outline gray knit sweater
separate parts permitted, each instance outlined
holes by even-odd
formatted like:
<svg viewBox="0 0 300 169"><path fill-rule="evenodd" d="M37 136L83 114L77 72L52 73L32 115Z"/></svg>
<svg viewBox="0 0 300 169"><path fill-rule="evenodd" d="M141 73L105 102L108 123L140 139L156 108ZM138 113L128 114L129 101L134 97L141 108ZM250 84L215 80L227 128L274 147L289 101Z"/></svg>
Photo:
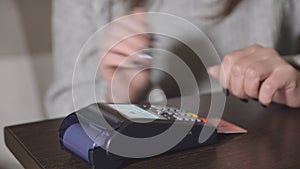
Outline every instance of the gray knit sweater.
<svg viewBox="0 0 300 169"><path fill-rule="evenodd" d="M77 58L81 49L89 37L98 29L107 23L113 18L126 13L126 5L129 0L53 0L53 36L54 62L55 68L53 85L49 91L46 100L46 107L50 118L64 116L73 111L96 101L105 101L105 84L100 77L95 78L95 69L91 69L97 66L96 60L99 56L97 50L99 46L98 42L91 43L81 54L79 59ZM217 0L152 0L147 3L145 7L147 11L155 11L168 13L183 17L202 29L213 43L220 57L233 50L245 47L254 43L269 47L275 48L281 55L292 55L297 54L299 45L300 25L300 0L243 0L230 15L216 24L210 20L202 19L206 16L210 16L216 13L221 7L221 3L211 6ZM158 38L158 45L164 46L166 42L162 39ZM76 66L76 77L73 79L75 64ZM159 25L153 25L149 24L154 27ZM90 92L92 88L94 92Z"/></svg>

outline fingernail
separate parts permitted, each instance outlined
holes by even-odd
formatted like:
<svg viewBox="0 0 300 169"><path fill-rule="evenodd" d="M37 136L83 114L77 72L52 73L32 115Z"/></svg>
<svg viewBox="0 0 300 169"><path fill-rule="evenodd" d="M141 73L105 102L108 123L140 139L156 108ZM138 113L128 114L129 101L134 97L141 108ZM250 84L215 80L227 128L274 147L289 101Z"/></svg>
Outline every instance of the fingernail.
<svg viewBox="0 0 300 169"><path fill-rule="evenodd" d="M243 102L248 103L248 99L239 99Z"/></svg>
<svg viewBox="0 0 300 169"><path fill-rule="evenodd" d="M229 90L224 88L223 87L223 92L225 96L229 96Z"/></svg>
<svg viewBox="0 0 300 169"><path fill-rule="evenodd" d="M267 106L261 103L261 106L264 108L268 107Z"/></svg>

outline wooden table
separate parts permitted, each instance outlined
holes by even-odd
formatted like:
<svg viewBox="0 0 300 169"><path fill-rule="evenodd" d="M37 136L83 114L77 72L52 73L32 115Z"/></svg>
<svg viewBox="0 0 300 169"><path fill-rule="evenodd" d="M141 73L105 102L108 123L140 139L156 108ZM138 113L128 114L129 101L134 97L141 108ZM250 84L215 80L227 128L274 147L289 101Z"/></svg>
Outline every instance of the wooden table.
<svg viewBox="0 0 300 169"><path fill-rule="evenodd" d="M173 169L187 169L191 168L216 169L224 168L241 169L251 169L255 168L264 169L300 168L300 109L293 109L274 104L264 109L258 102L252 100L247 103L245 103L231 96L230 95L226 103L223 118L229 121L237 124L247 129L249 133L243 134L229 135L221 139L215 144L195 149L158 157L132 164L125 168L132 169L142 168ZM18 160L22 163L25 168L32 169L36 168L53 169L69 168L84 169L91 168L84 161L60 149L57 131L62 119L57 119L7 127L5 129L5 140L8 147ZM210 96L201 96L201 111L206 111L210 100ZM177 99L168 102L172 105L179 104Z"/></svg>

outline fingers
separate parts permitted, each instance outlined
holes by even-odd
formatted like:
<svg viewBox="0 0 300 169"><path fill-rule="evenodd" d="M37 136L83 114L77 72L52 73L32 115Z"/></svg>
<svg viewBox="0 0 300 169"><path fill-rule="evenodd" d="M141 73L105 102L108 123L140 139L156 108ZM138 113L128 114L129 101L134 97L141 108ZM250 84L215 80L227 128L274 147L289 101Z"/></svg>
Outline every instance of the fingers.
<svg viewBox="0 0 300 169"><path fill-rule="evenodd" d="M125 16L115 20L110 26L107 31L107 33L102 45L101 46L101 51L103 56L103 60L100 66L100 71L103 76L107 77L112 74L111 69L114 68L116 69L120 64L125 66L125 67L132 63L128 62L122 60L131 55L150 46L152 42L147 35L148 30L148 26L144 15L142 9L135 8L132 15ZM149 60L142 60L134 59L133 62L138 62L145 65L149 64ZM129 57L132 58L139 58L137 57ZM128 67L133 67L132 65ZM110 79L109 77L105 79Z"/></svg>
<svg viewBox="0 0 300 169"><path fill-rule="evenodd" d="M111 47L113 48L109 49L108 48L109 52L119 53L125 56L133 55L132 54L148 47L152 44L151 43L148 39L146 40L145 38L141 38L134 36L136 37L133 37L127 38L121 41L116 44L112 44ZM115 42L117 41L111 40Z"/></svg>
<svg viewBox="0 0 300 169"><path fill-rule="evenodd" d="M124 60L124 56L119 54L113 53L109 53L109 54L103 57L99 66L99 70L101 75L107 82L111 82L112 77L117 66L119 66L122 61Z"/></svg>
<svg viewBox="0 0 300 169"><path fill-rule="evenodd" d="M116 52L124 55L125 56L131 55L133 53L146 48L150 46L152 42L150 41L148 37L144 32L146 32L147 31L140 32L132 30L124 29L122 26L117 29L119 30L112 31L108 33L105 43L105 49L110 50L110 52Z"/></svg>
<svg viewBox="0 0 300 169"><path fill-rule="evenodd" d="M277 61L272 59L271 61L267 59L269 54L268 49L262 48L256 48L256 50L251 50L254 52L247 55L245 55L239 58L238 59L234 64L232 68L231 72L229 76L229 82L230 86L227 88L236 96L242 98L257 98L260 84L260 82L264 80L269 75L270 75L273 70L274 69Z"/></svg>
<svg viewBox="0 0 300 169"><path fill-rule="evenodd" d="M219 79L220 75L220 71L221 67L220 65L215 65L217 66L213 66L209 68L208 67L208 72L213 78L218 79Z"/></svg>
<svg viewBox="0 0 300 169"><path fill-rule="evenodd" d="M232 52L224 57L222 64L211 67L208 71L211 76L219 80L223 88L229 89L232 94L240 98L258 98L260 102L266 105L270 104L272 100L273 101L289 105L291 101L284 97L285 99L279 98L276 96L285 96L288 91L293 90L294 92L298 77L296 72L294 68L285 62L283 60L275 50L270 48L264 48L258 45L253 45L249 47L239 50Z"/></svg>
<svg viewBox="0 0 300 169"><path fill-rule="evenodd" d="M149 75L150 71L148 70L134 70L130 69L129 71L123 72L124 71L117 72L113 75L111 83L108 86L108 90L107 97L108 95L108 100L112 102L125 103L133 102L134 103L140 101L139 98L143 96L143 93L147 91L149 83Z"/></svg>
<svg viewBox="0 0 300 169"><path fill-rule="evenodd" d="M118 70L116 69L126 68L133 69L137 70L144 69L150 66L151 62L151 60L142 58L139 57L138 54L130 57L125 57L122 55L115 53L110 53L103 57L102 61L99 66L100 73L104 79L108 82L112 82L111 81L113 74Z"/></svg>
<svg viewBox="0 0 300 169"><path fill-rule="evenodd" d="M228 88L232 93L238 97L242 98L246 98L248 97L245 91L246 91L245 86L248 82L248 79L246 78L246 74L248 70L252 65L256 65L256 62L260 61L258 60L260 59L256 57L252 54L250 54L250 55L239 58L232 67L231 72L231 73L229 76L229 84ZM260 68L259 66L258 69Z"/></svg>
<svg viewBox="0 0 300 169"><path fill-rule="evenodd" d="M142 9L134 9L133 14L125 16L115 20L110 26L108 29L106 38L104 42L106 43L102 46L104 50L104 53L108 51L117 53L121 54L125 56L128 56L140 50L147 48L151 45L152 41L149 39L148 32L148 25L146 21L145 15L143 13Z"/></svg>
<svg viewBox="0 0 300 169"><path fill-rule="evenodd" d="M296 74L297 74L293 67L289 65L281 65L276 68L268 78L262 83L261 88L259 92L259 101L265 105L269 105L271 102L276 92L281 90L283 91L287 91L291 89L295 89L296 87L296 81L297 77Z"/></svg>
<svg viewBox="0 0 300 169"><path fill-rule="evenodd" d="M231 71L233 67L238 60L244 56L250 55L250 54L255 52L255 51L260 49L263 47L259 45L252 45L252 46L231 52L231 53L225 56L222 62L222 66L220 70L220 79L219 79L221 84L224 88L228 89L230 85L230 81Z"/></svg>
<svg viewBox="0 0 300 169"><path fill-rule="evenodd" d="M133 99L138 97L142 92L148 83L149 75L149 70L143 70L150 66L151 60L146 58L140 57L138 52L144 49L149 48L152 42L148 35L148 26L145 15L142 9L134 9L132 14L126 16L122 16L118 18L113 22L109 26L105 35L104 42L101 46L101 53L102 59L99 68L100 74L108 84L108 90L114 86L114 90L116 98L124 101L128 101L128 92L126 93L127 89L129 92L129 99ZM108 100L112 99L112 94L108 91Z"/></svg>
<svg viewBox="0 0 300 169"><path fill-rule="evenodd" d="M258 98L259 90L260 90L261 82L265 80L272 72L273 68L273 66L268 63L266 62L268 61L259 61L249 66L245 73L244 82L244 91L246 96L250 98Z"/></svg>

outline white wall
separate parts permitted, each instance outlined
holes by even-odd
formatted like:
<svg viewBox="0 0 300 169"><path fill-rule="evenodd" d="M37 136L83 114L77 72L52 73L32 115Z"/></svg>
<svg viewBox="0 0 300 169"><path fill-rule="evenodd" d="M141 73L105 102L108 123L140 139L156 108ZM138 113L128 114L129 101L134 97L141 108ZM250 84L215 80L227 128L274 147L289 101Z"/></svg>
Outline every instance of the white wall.
<svg viewBox="0 0 300 169"><path fill-rule="evenodd" d="M1 57L8 57L4 55L13 55L17 56L21 54L23 54L27 52L25 40L25 35L24 37L23 31L21 27L21 22L19 14L19 11L17 11L16 1L14 0L1 0L0 3L0 51Z"/></svg>
<svg viewBox="0 0 300 169"><path fill-rule="evenodd" d="M39 12L47 10L40 9L41 3L36 2L46 2L41 6L49 8L50 1L46 1L28 0L24 1L20 0L0 0L0 169L18 169L23 168L5 146L3 136L3 126L12 125L45 119L45 112L43 108L43 98L51 80L51 72L52 68L51 61L51 52L49 48L50 41L49 36L49 32L50 28L40 28L30 22L33 22L31 16L38 16L41 18L34 18L43 20L43 16L42 13L34 13L34 9L38 9ZM35 40L42 41L43 37L45 41L40 46L36 46ZM39 39L35 39L31 33L36 31L32 29L37 29L39 34L35 36ZM50 22L49 17L49 13L47 13L47 21L44 22ZM46 30L45 39L42 35L44 30ZM39 8L38 8L34 5L39 5Z"/></svg>
<svg viewBox="0 0 300 169"><path fill-rule="evenodd" d="M1 131L0 150L0 168L15 168L13 169L21 168L14 158L5 146L3 138L3 126L18 124L33 121L44 119L41 107L41 100L37 97L38 95L36 86L35 82L35 78L33 75L32 66L27 56L6 56L0 59L0 76L1 80L0 87L0 111L1 115L0 122Z"/></svg>

